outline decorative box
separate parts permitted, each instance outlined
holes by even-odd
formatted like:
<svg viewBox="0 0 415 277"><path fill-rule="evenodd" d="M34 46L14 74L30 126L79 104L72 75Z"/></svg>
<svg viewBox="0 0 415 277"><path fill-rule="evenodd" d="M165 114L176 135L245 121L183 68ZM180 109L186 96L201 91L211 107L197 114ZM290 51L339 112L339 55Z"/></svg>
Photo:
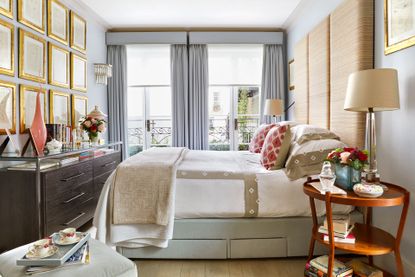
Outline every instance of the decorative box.
<svg viewBox="0 0 415 277"><path fill-rule="evenodd" d="M339 164L335 164L336 178L336 185L346 190L352 191L354 185L361 182L361 171L349 166L343 166Z"/></svg>

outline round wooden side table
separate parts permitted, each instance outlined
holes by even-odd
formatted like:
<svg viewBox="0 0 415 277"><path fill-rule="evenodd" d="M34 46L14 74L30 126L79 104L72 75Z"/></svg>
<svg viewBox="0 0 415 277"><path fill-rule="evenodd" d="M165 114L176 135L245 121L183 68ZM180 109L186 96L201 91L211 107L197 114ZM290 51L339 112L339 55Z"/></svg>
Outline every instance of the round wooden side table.
<svg viewBox="0 0 415 277"><path fill-rule="evenodd" d="M321 181L309 178L303 185L303 190L305 194L309 196L313 222L312 235L310 243L308 262L313 258L314 246L316 241L329 248L329 257L328 272L332 272L335 253L335 249L342 250L351 253L369 256L369 263L373 266L373 256L387 254L394 251L398 276L403 277L404 275L400 252L400 244L403 232L409 205L410 193L405 189L397 185L381 182L384 185L389 189L381 196L377 198L364 198L357 195L352 191L347 191L347 195L332 194L329 192L322 194L310 184ZM332 219L332 203L367 208L365 224L356 223L352 232L356 238L355 244L351 244L334 242L333 226ZM398 229L395 237L391 234L381 229L371 225L373 207L384 207L399 206L403 205ZM328 226L329 241L324 241L324 235L318 232L319 225L317 219L315 199L325 201Z"/></svg>

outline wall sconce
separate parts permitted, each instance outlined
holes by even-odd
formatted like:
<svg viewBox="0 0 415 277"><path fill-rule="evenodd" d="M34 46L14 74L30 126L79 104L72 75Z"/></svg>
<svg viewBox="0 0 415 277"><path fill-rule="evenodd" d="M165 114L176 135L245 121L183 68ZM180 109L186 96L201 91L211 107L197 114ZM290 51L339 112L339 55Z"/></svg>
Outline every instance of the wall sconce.
<svg viewBox="0 0 415 277"><path fill-rule="evenodd" d="M96 83L96 84L100 84L107 85L107 79L112 77L112 65L108 64L94 64L95 79Z"/></svg>

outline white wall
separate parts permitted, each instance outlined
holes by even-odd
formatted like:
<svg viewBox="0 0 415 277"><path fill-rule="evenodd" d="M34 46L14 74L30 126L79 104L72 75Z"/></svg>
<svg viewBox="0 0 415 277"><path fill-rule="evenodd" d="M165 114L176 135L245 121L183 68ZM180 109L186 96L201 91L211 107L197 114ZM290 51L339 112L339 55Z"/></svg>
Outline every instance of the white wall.
<svg viewBox="0 0 415 277"><path fill-rule="evenodd" d="M399 73L399 78L401 109L397 111L377 113L377 137L378 165L382 180L398 184L406 188L415 196L415 179L412 174L415 168L415 149L412 145L415 134L415 46L385 56L383 52L384 31L383 24L383 0L375 0L375 64L376 68L391 67L396 68ZM305 0L295 12L293 17L288 22L287 28L288 42L287 48L288 60L292 59L295 44L343 1L341 0L319 0L309 1ZM403 239L401 245L401 252L407 276L415 276L415 199L412 195L411 203ZM395 235L401 208L376 208L374 212L374 224L390 232ZM395 273L394 255L387 255L376 258L376 263ZM293 93L289 91L289 96L291 99Z"/></svg>

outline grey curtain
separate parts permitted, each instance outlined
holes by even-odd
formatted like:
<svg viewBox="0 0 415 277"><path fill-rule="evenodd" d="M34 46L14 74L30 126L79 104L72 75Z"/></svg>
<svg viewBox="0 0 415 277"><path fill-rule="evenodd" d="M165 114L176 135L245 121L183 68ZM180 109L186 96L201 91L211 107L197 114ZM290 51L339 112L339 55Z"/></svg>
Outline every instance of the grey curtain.
<svg viewBox="0 0 415 277"><path fill-rule="evenodd" d="M260 115L261 123L272 123L272 116L264 116L264 107L266 99L280 99L284 101L285 80L284 75L284 66L283 45L278 45L273 44L269 45L264 45L263 52L263 60L262 79L261 92Z"/></svg>
<svg viewBox="0 0 415 277"><path fill-rule="evenodd" d="M188 119L189 115L189 105L188 82L188 49L187 45L179 44L181 45L171 45L171 75L172 97L172 145L175 147L185 147L189 146L189 123Z"/></svg>
<svg viewBox="0 0 415 277"><path fill-rule="evenodd" d="M108 108L109 112L108 119L108 125L109 139L112 141L123 141L122 152L122 156L124 160L127 156L127 102L127 59L126 46L122 45L110 45L107 49L107 62L112 65L113 71L113 76L108 81Z"/></svg>
<svg viewBox="0 0 415 277"><path fill-rule="evenodd" d="M189 45L189 129L189 142L188 146L190 149L201 150L208 150L208 133L209 129L208 106L208 88L209 84L208 79L208 54L207 45L196 45Z"/></svg>

